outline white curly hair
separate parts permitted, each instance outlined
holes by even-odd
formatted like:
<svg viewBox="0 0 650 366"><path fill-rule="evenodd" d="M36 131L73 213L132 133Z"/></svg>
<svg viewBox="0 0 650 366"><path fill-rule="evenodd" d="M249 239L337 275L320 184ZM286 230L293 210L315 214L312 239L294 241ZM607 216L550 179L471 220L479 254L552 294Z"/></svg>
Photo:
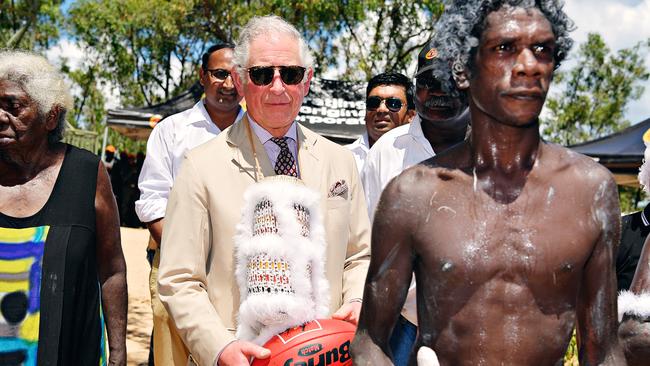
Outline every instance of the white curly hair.
<svg viewBox="0 0 650 366"><path fill-rule="evenodd" d="M42 56L31 52L19 50L0 50L0 80L8 80L18 83L21 87L39 107L39 112L42 117L46 116L55 106L59 106L60 110L57 122L57 127L49 133L48 140L51 144L62 140L65 127L65 118L67 111L73 108L73 99L61 73Z"/></svg>

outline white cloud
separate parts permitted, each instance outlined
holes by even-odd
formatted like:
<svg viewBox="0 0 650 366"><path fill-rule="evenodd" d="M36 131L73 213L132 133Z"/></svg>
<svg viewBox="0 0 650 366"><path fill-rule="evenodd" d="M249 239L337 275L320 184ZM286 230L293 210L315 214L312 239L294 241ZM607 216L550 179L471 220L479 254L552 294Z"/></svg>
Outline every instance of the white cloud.
<svg viewBox="0 0 650 366"><path fill-rule="evenodd" d="M565 7L565 11L576 23L577 28L572 35L575 41L574 52L580 44L586 41L588 32L598 32L613 52L626 48L633 46L639 42L650 38L650 0L568 0ZM630 103L625 114L627 119L634 124L650 117L650 81L644 83L645 89L642 99ZM650 57L646 57L646 65L650 70ZM570 67L572 62L567 62L566 66Z"/></svg>

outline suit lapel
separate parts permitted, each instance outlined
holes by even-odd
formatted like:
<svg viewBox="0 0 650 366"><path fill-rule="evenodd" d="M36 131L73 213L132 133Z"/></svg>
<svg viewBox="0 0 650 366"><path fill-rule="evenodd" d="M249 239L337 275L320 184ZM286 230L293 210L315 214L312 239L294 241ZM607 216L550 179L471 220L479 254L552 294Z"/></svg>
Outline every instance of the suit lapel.
<svg viewBox="0 0 650 366"><path fill-rule="evenodd" d="M300 174L300 178L304 181L306 185L315 190L320 192L321 180L321 176L326 173L322 171L322 165L317 155L317 149L318 137L299 124L297 124L297 131L299 144L298 161Z"/></svg>
<svg viewBox="0 0 650 366"><path fill-rule="evenodd" d="M233 157L231 161L239 170L249 176L252 180L256 181L256 167L255 158L248 134L247 125L250 123L246 113L239 122L234 124L228 131L227 140L230 145L236 147ZM264 148L256 134L251 130L251 135L257 157L261 170L261 177L258 173L257 179L261 179L266 176L276 175L271 165L270 161Z"/></svg>

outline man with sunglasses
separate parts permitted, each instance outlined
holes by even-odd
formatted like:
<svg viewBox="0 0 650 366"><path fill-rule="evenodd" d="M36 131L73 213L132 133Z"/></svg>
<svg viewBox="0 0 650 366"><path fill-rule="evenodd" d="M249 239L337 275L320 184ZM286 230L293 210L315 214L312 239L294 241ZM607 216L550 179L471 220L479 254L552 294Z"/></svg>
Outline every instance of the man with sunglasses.
<svg viewBox="0 0 650 366"><path fill-rule="evenodd" d="M179 172L185 153L189 150L213 138L243 116L243 111L239 104L242 98L236 92L230 71L233 66L233 45L229 43L222 43L212 46L203 54L199 71L199 80L204 89L205 96L190 109L168 117L156 125L149 138L147 146L147 153L139 179L140 197L135 206L136 212L140 220L146 223L151 235L148 252L152 267L150 275L150 288L152 299L153 321L153 354L154 362L157 366L186 364L188 356L188 351L179 337L171 319L160 301L156 282L159 264L161 236L168 198L175 178Z"/></svg>
<svg viewBox="0 0 650 366"><path fill-rule="evenodd" d="M381 136L394 128L410 122L415 114L413 102L413 86L411 80L403 74L392 72L386 72L374 76L369 80L366 91L366 108L365 123L367 132L351 144L346 146L354 155L360 173L362 170L368 151Z"/></svg>
<svg viewBox="0 0 650 366"><path fill-rule="evenodd" d="M295 122L304 97L308 93L313 71L307 43L293 26L277 16L252 18L241 31L235 52L235 67L232 72L237 89L247 102L247 112L242 120L211 141L189 152L171 194L165 231L159 278L160 294L192 355L199 365L240 366L249 365L250 357L267 358L269 351L255 344L234 337L240 303L239 287L236 281L234 255L236 226L240 223L245 192L267 176L286 175L298 178L311 190L318 192L327 246L325 253L325 272L329 285L329 311L332 317L356 324L361 306L360 300L369 261L369 220L354 158L348 150L329 141ZM292 192L277 192L281 195Z"/></svg>
<svg viewBox="0 0 650 366"><path fill-rule="evenodd" d="M414 102L417 114L410 124L397 127L383 135L369 151L361 175L368 205L369 216L372 218L380 196L385 186L405 169L431 157L462 141L468 129L469 115L467 107L467 100L464 95L452 96L442 90L441 83L433 77L431 71L436 63L442 62L438 59L437 50L427 44L418 54L418 67L416 73L416 88ZM416 294L415 282L411 283L405 304L391 337L390 342L395 366L407 365L409 355L417 333Z"/></svg>

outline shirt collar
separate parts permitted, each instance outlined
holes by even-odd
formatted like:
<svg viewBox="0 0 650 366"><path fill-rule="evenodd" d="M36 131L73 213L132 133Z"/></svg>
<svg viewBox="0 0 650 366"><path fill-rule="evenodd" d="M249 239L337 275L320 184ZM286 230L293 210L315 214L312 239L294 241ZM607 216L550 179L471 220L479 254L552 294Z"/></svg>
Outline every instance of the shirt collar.
<svg viewBox="0 0 650 366"><path fill-rule="evenodd" d="M414 139L419 142L428 153L432 155L435 153L430 143L424 135L422 128L422 121L419 115L416 115L413 119L409 124L408 134L404 135L398 137L401 138L405 138L410 135Z"/></svg>
<svg viewBox="0 0 650 366"><path fill-rule="evenodd" d="M205 107L205 99L202 99L197 102L190 111L188 118L184 121L188 124L201 123L201 122L213 125L216 127L216 124L212 120L210 116ZM235 120L235 122L241 119L245 113L242 107L240 105L238 114Z"/></svg>
<svg viewBox="0 0 650 366"><path fill-rule="evenodd" d="M274 138L272 134L258 124L249 114L248 117L252 128L262 144L264 144L272 138ZM289 129L284 136L292 139L297 142L297 131L296 122L294 121L291 125Z"/></svg>
<svg viewBox="0 0 650 366"><path fill-rule="evenodd" d="M354 141L351 145L358 146L362 147L366 152L370 149L369 142L369 138L367 132L364 132L358 139Z"/></svg>

